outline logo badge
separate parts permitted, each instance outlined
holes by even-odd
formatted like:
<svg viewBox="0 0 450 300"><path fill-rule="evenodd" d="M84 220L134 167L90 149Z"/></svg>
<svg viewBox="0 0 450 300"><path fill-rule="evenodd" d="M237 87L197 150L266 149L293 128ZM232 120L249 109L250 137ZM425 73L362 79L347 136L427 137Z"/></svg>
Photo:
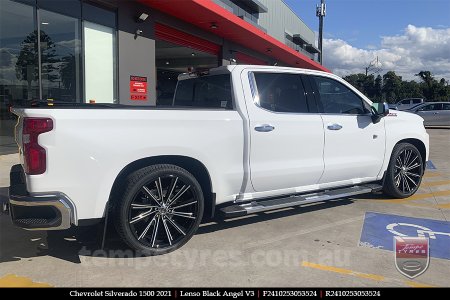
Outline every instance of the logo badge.
<svg viewBox="0 0 450 300"><path fill-rule="evenodd" d="M420 275L425 272L428 267L429 263L429 239L425 237L400 237L396 236L394 239L395 259L396 267L400 273L412 279Z"/></svg>

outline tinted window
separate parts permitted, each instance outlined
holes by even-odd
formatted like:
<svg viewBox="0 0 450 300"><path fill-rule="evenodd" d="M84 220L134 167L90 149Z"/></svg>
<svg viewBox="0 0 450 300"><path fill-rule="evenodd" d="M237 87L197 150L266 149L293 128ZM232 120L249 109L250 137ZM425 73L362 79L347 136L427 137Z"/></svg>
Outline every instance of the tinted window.
<svg viewBox="0 0 450 300"><path fill-rule="evenodd" d="M183 80L178 82L175 94L174 105L177 106L207 108L212 108L233 109L231 92L230 75L225 74L223 75L216 75Z"/></svg>
<svg viewBox="0 0 450 300"><path fill-rule="evenodd" d="M275 73L256 73L254 74L258 91L259 99L259 105L263 108L273 111L278 112L307 113L308 109L305 92L301 80L300 75Z"/></svg>
<svg viewBox="0 0 450 300"><path fill-rule="evenodd" d="M412 102L414 104L421 103L422 102L421 99L413 99Z"/></svg>
<svg viewBox="0 0 450 300"><path fill-rule="evenodd" d="M420 110L426 111L437 110L441 110L442 106L441 104L431 104L423 106Z"/></svg>
<svg viewBox="0 0 450 300"><path fill-rule="evenodd" d="M443 105L443 110L450 110L450 103L446 103L444 104Z"/></svg>
<svg viewBox="0 0 450 300"><path fill-rule="evenodd" d="M411 101L408 99L400 101L400 104L410 104Z"/></svg>
<svg viewBox="0 0 450 300"><path fill-rule="evenodd" d="M347 87L339 82L335 80L323 77L317 76L312 76L319 92L319 103L321 104L324 113L331 113L354 114L364 114L369 111L364 107L363 100Z"/></svg>

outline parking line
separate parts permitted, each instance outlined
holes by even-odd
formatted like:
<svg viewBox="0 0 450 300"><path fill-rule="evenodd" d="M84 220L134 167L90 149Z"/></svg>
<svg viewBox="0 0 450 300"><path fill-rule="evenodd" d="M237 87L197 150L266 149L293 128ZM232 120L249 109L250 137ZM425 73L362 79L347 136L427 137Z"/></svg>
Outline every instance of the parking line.
<svg viewBox="0 0 450 300"><path fill-rule="evenodd" d="M0 278L0 287L50 287L52 286L46 283L35 282L30 279L26 277L18 276L14 274L9 274Z"/></svg>
<svg viewBox="0 0 450 300"><path fill-rule="evenodd" d="M435 172L426 172L423 177L427 178L434 177L441 177L442 175L441 173Z"/></svg>
<svg viewBox="0 0 450 300"><path fill-rule="evenodd" d="M434 286L426 284L421 283L408 280L404 280L404 283L409 286L412 287L434 287Z"/></svg>
<svg viewBox="0 0 450 300"><path fill-rule="evenodd" d="M450 203L445 204L441 204L435 205L437 204L431 204L415 203L409 203L408 205L414 206L423 207L437 208L450 209Z"/></svg>
<svg viewBox="0 0 450 300"><path fill-rule="evenodd" d="M416 200L420 200L428 198L438 197L442 196L446 196L450 195L450 190L445 190L447 191L438 191L430 193L416 194L407 198L403 199L385 199L381 200L384 202L391 203L405 203L409 201Z"/></svg>
<svg viewBox="0 0 450 300"><path fill-rule="evenodd" d="M351 276L368 279L380 282L380 281L387 282L393 282L398 283L412 287L432 287L434 286L422 283L409 280L401 280L387 277L380 275L375 274L363 273L347 269L318 264L305 261L304 260L301 264L302 267L314 268L315 269L332 272Z"/></svg>
<svg viewBox="0 0 450 300"><path fill-rule="evenodd" d="M419 186L423 187L430 187L444 185L450 184L450 180L441 180L443 181L438 181L424 182Z"/></svg>
<svg viewBox="0 0 450 300"><path fill-rule="evenodd" d="M385 277L380 275L364 273L354 271L346 269L335 267L323 265L318 264L305 261L303 261L301 265L305 267L313 268L321 270L326 271L343 274L357 277L369 279L377 281L384 281Z"/></svg>

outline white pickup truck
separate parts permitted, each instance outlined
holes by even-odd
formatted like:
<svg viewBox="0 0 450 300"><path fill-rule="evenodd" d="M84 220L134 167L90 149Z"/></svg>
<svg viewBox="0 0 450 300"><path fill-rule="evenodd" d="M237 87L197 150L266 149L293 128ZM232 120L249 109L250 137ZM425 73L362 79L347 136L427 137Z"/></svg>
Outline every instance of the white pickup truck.
<svg viewBox="0 0 450 300"><path fill-rule="evenodd" d="M226 216L236 216L308 203L342 198L381 190L392 197L403 198L414 194L420 185L429 153L429 137L419 116L401 111L389 112L386 104L373 103L352 86L333 74L303 69L265 66L236 65L212 69L208 73L180 75L172 105L168 107L140 107L100 104L59 105L12 109L19 118L15 133L23 164L12 166L9 208L14 223L22 228L38 230L66 229L72 226L80 226L106 217L113 220L122 239L132 248L154 255L170 252L184 245L195 233L202 219L220 211Z"/></svg>

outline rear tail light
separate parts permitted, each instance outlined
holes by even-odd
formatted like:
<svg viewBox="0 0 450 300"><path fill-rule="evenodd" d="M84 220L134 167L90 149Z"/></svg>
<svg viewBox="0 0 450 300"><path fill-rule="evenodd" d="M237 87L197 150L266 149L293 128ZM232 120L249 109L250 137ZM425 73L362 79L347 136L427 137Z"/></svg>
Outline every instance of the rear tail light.
<svg viewBox="0 0 450 300"><path fill-rule="evenodd" d="M38 144L38 136L43 133L51 131L53 128L53 123L52 119L48 118L24 118L23 123L23 134L22 139L23 143L24 169L27 174L32 175L36 175L44 173L46 170L46 150Z"/></svg>

